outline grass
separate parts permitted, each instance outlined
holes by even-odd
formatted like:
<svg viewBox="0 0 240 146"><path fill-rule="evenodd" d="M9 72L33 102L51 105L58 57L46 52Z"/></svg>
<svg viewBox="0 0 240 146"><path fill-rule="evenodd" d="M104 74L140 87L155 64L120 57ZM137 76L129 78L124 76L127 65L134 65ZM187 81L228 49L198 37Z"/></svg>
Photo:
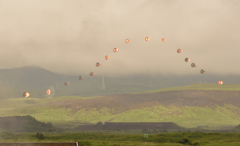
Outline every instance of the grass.
<svg viewBox="0 0 240 146"><path fill-rule="evenodd" d="M174 146L187 145L195 146L199 145L216 146L223 146L227 145L234 146L240 145L240 133L212 133L190 132L168 133L149 134L147 139L143 134L129 134L125 133L119 134L115 134L93 133L43 133L44 138L43 140L37 139L36 134L30 133L10 133L4 132L0 134L1 137L0 142L77 142L82 143L87 146L123 146L128 145L143 146L147 145L162 146L166 146L170 145Z"/></svg>
<svg viewBox="0 0 240 146"><path fill-rule="evenodd" d="M235 91L240 90L240 84L222 84L222 85L206 83L203 83L199 84L195 84L184 86L174 87L159 89L158 90L143 92L145 93L160 92L165 91L182 90L224 90ZM141 94L139 93L133 93L136 94Z"/></svg>
<svg viewBox="0 0 240 146"><path fill-rule="evenodd" d="M155 106L146 108L131 110L121 113L117 114L113 114L110 110L106 108L102 108L101 110L92 109L88 110L82 109L76 112L74 112L70 109L59 108L55 107L38 107L24 108L20 110L15 110L4 115L10 115L14 116L19 115L30 115L40 121L45 122L50 122L54 125L58 127L71 128L77 127L80 123L90 123L95 124L100 121L123 122L173 122L183 127L190 128L201 126L207 126L215 128L224 127L233 127L239 124L240 118L238 113L240 113L240 108L230 105L226 105L224 106L216 106L215 108L203 107L191 107L187 106L183 107L170 106L166 107L162 106Z"/></svg>
<svg viewBox="0 0 240 146"><path fill-rule="evenodd" d="M49 122L53 123L57 127L69 128L73 128L77 126L82 123L90 123L95 124L100 121L123 122L173 122L179 125L184 127L189 128L200 126L207 126L215 128L219 127L228 126L235 126L239 124L240 118L239 114L240 112L240 108L230 105L219 106L209 107L194 107L186 106L182 107L172 106L162 106L162 105L145 108L141 108L133 110L126 111L121 113L116 113L113 109L109 109L104 107L98 110L93 108L91 109L81 109L77 111L73 111L67 108L62 108L55 106L50 106L49 103L58 101L73 100L83 100L93 98L98 98L97 96L93 97L64 96L63 97L41 98L13 98L1 100L0 105L0 116L7 116L30 115L40 121L45 122ZM194 84L192 85L170 88L161 89L156 91L150 91L155 92L177 90L240 90L240 85L236 84L225 84L221 85L215 84Z"/></svg>

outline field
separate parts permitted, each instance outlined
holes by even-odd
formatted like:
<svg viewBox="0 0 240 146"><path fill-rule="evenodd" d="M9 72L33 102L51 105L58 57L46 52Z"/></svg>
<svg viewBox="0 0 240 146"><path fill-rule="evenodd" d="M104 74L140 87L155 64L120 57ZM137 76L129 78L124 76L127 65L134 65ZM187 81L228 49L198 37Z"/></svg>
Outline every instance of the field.
<svg viewBox="0 0 240 146"><path fill-rule="evenodd" d="M202 84L193 84L185 86L173 87L169 88L165 88L157 90L145 92L146 93L166 91L181 90L222 90L235 91L239 91L240 89L240 84L221 84L223 85L213 84L204 83Z"/></svg>
<svg viewBox="0 0 240 146"><path fill-rule="evenodd" d="M121 132L117 134L111 133L110 134L104 133L53 133L51 134L47 133L43 133L37 134L39 135L42 134L42 137L37 136L35 133L12 133L2 132L0 138L1 136L0 142L74 142L78 141L82 146L137 146L147 146L151 145L156 146L177 146L186 145L197 146L201 145L208 146L236 146L240 145L240 133L210 133L190 132L168 133L160 133L158 132L154 134L148 134L148 138L144 137L144 132L141 134L129 134L129 132Z"/></svg>
<svg viewBox="0 0 240 146"><path fill-rule="evenodd" d="M199 126L207 126L212 129L225 128L232 128L239 124L240 118L240 104L239 100L240 94L240 85L236 84L226 84L222 85L210 84L193 84L193 85L162 89L160 90L143 93L114 95L110 96L83 97L73 96L69 96L46 98L18 98L2 99L0 103L0 116L9 116L30 115L42 122L50 122L55 126L63 128L73 128L85 123L94 124L107 121L114 122L173 122L183 127L192 128Z"/></svg>

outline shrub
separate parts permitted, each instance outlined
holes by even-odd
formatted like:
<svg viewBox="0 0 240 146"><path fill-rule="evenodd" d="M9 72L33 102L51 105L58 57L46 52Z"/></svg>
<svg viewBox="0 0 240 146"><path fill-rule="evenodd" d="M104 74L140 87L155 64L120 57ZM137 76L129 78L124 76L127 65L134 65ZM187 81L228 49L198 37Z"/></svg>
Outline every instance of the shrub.
<svg viewBox="0 0 240 146"><path fill-rule="evenodd" d="M185 138L180 141L178 142L182 144L187 144L191 145L191 141L186 138Z"/></svg>
<svg viewBox="0 0 240 146"><path fill-rule="evenodd" d="M45 138L42 133L38 133L37 131L37 134L35 136L38 140L42 140L45 139Z"/></svg>
<svg viewBox="0 0 240 146"><path fill-rule="evenodd" d="M92 144L88 141L82 141L78 142L79 146L91 146Z"/></svg>

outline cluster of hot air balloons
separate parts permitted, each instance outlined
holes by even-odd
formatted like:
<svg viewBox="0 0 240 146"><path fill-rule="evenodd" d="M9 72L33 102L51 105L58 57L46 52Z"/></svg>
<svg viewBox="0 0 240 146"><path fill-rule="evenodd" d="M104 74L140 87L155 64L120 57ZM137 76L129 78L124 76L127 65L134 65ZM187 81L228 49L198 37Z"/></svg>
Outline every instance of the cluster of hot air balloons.
<svg viewBox="0 0 240 146"><path fill-rule="evenodd" d="M30 95L30 93L28 92L23 92L22 96L25 97L29 97ZM47 89L46 92L47 95L50 95L51 94L51 90L49 89Z"/></svg>
<svg viewBox="0 0 240 146"><path fill-rule="evenodd" d="M102 66L98 61L96 64L96 67L101 67ZM113 51L114 52L119 52L119 49L118 48L114 48ZM107 54L105 57L106 60L109 60L110 58L109 54L108 56ZM145 37L145 41L149 41L151 39L149 37ZM92 72L90 72L89 74L90 76L94 76L96 75ZM125 42L128 43L131 41L129 39L125 39ZM162 38L162 42L165 42L167 40L164 38ZM79 80L83 80L83 77L81 76L79 76Z"/></svg>
<svg viewBox="0 0 240 146"><path fill-rule="evenodd" d="M24 97L28 97L31 95L27 92L24 92L23 95ZM49 88L46 92L47 95L50 95L51 94L51 90ZM96 67L100 67L102 66L98 61L96 64ZM64 82L64 86L68 86L71 84L68 82ZM191 63L191 67L195 68L196 66L196 64L195 63ZM206 73L202 68L200 71L201 74L205 74ZM109 60L110 58L109 54L108 56L107 54L105 57L106 60ZM118 52L119 50L118 48L114 48L113 51L114 52ZM91 72L88 74L91 76L95 76L95 73ZM182 53L182 50L181 49L177 49L177 53ZM185 62L190 62L190 59L186 57L185 60ZM79 75L78 80L84 80L84 79L81 75L80 77ZM222 85L223 83L224 82L220 80L219 79L218 84ZM145 37L145 41L149 41L150 39L149 37ZM125 42L128 43L131 41L129 39L125 39ZM165 42L166 40L166 38L162 38L162 42Z"/></svg>
<svg viewBox="0 0 240 146"><path fill-rule="evenodd" d="M200 72L201 74L205 74L206 73L204 69L201 69ZM196 66L196 64L195 63L191 63L191 67L195 68ZM182 50L181 49L177 49L177 53L182 53ZM186 57L185 60L185 62L190 62L190 59ZM218 83L220 85L224 84L223 83L223 81L219 80Z"/></svg>

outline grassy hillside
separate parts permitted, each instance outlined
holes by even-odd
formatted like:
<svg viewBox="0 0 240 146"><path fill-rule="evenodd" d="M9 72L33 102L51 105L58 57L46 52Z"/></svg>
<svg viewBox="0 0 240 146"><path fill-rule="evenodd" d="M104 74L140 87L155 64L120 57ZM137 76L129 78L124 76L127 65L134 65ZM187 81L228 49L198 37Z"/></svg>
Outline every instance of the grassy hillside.
<svg viewBox="0 0 240 146"><path fill-rule="evenodd" d="M158 89L158 90L143 92L146 93L158 92L165 91L182 90L223 90L236 91L240 91L240 84L222 84L222 85L207 83L199 83L197 84L193 84L185 86L172 87L168 88Z"/></svg>
<svg viewBox="0 0 240 146"><path fill-rule="evenodd" d="M1 100L0 105L0 116L7 116L30 115L40 121L46 122L50 122L59 127L72 128L77 126L80 124L88 123L95 124L100 121L105 122L105 121L118 122L173 122L183 127L192 128L190 127L207 126L216 128L221 127L233 127L239 124L240 118L240 104L239 100L240 92L240 86L232 84L221 85L209 84L194 84L192 85L165 89L146 93L136 94L128 94L99 97L87 97L69 96L46 98L14 98Z"/></svg>
<svg viewBox="0 0 240 146"><path fill-rule="evenodd" d="M16 116L12 117L0 117L0 131L5 131L5 130L9 131L20 132L52 132L58 130L54 127L53 127L51 123L46 123L37 121L36 119L30 116Z"/></svg>
<svg viewBox="0 0 240 146"><path fill-rule="evenodd" d="M240 77L236 75L227 75L223 76L210 74L206 74L184 75L185 76L170 74L172 75L165 75L161 74L153 75L141 75L141 74L129 76L125 76L105 77L105 84L106 90L102 90L102 76L98 74L92 78L88 74L70 75L57 74L42 68L31 66L17 68L11 69L0 69L0 99L11 98L19 98L23 95L21 94L26 91L30 93L30 97L39 98L44 98L48 97L45 94L46 90L50 88L53 92L52 96L58 97L65 96L81 96L81 97L113 95L120 94L124 94L145 92L159 90L159 91L170 90L178 90L186 87L174 88L172 87L185 86L190 84L203 83L212 83L216 85L219 79L223 80L224 84L220 87L225 90L226 84L240 84ZM64 86L63 83L67 81L71 84L68 86ZM79 75L83 76L85 80L78 80ZM163 89L168 87L170 89Z"/></svg>
<svg viewBox="0 0 240 146"><path fill-rule="evenodd" d="M59 108L53 107L39 107L24 109L19 111L15 111L8 114L16 115L20 115L29 114L34 117L38 120L46 122L50 122L57 126L63 126L72 125L69 127L74 127L82 123L90 123L95 124L100 121L123 122L174 122L179 125L184 127L191 128L199 126L222 127L233 127L239 124L240 119L239 115L240 109L234 106L228 105L223 106L218 106L214 108L202 107L189 107L187 106L183 107L167 106L169 107L159 106L155 106L147 108L132 110L117 114L112 113L111 109L103 108L99 110L93 109L90 110L84 109L74 112L70 109Z"/></svg>

